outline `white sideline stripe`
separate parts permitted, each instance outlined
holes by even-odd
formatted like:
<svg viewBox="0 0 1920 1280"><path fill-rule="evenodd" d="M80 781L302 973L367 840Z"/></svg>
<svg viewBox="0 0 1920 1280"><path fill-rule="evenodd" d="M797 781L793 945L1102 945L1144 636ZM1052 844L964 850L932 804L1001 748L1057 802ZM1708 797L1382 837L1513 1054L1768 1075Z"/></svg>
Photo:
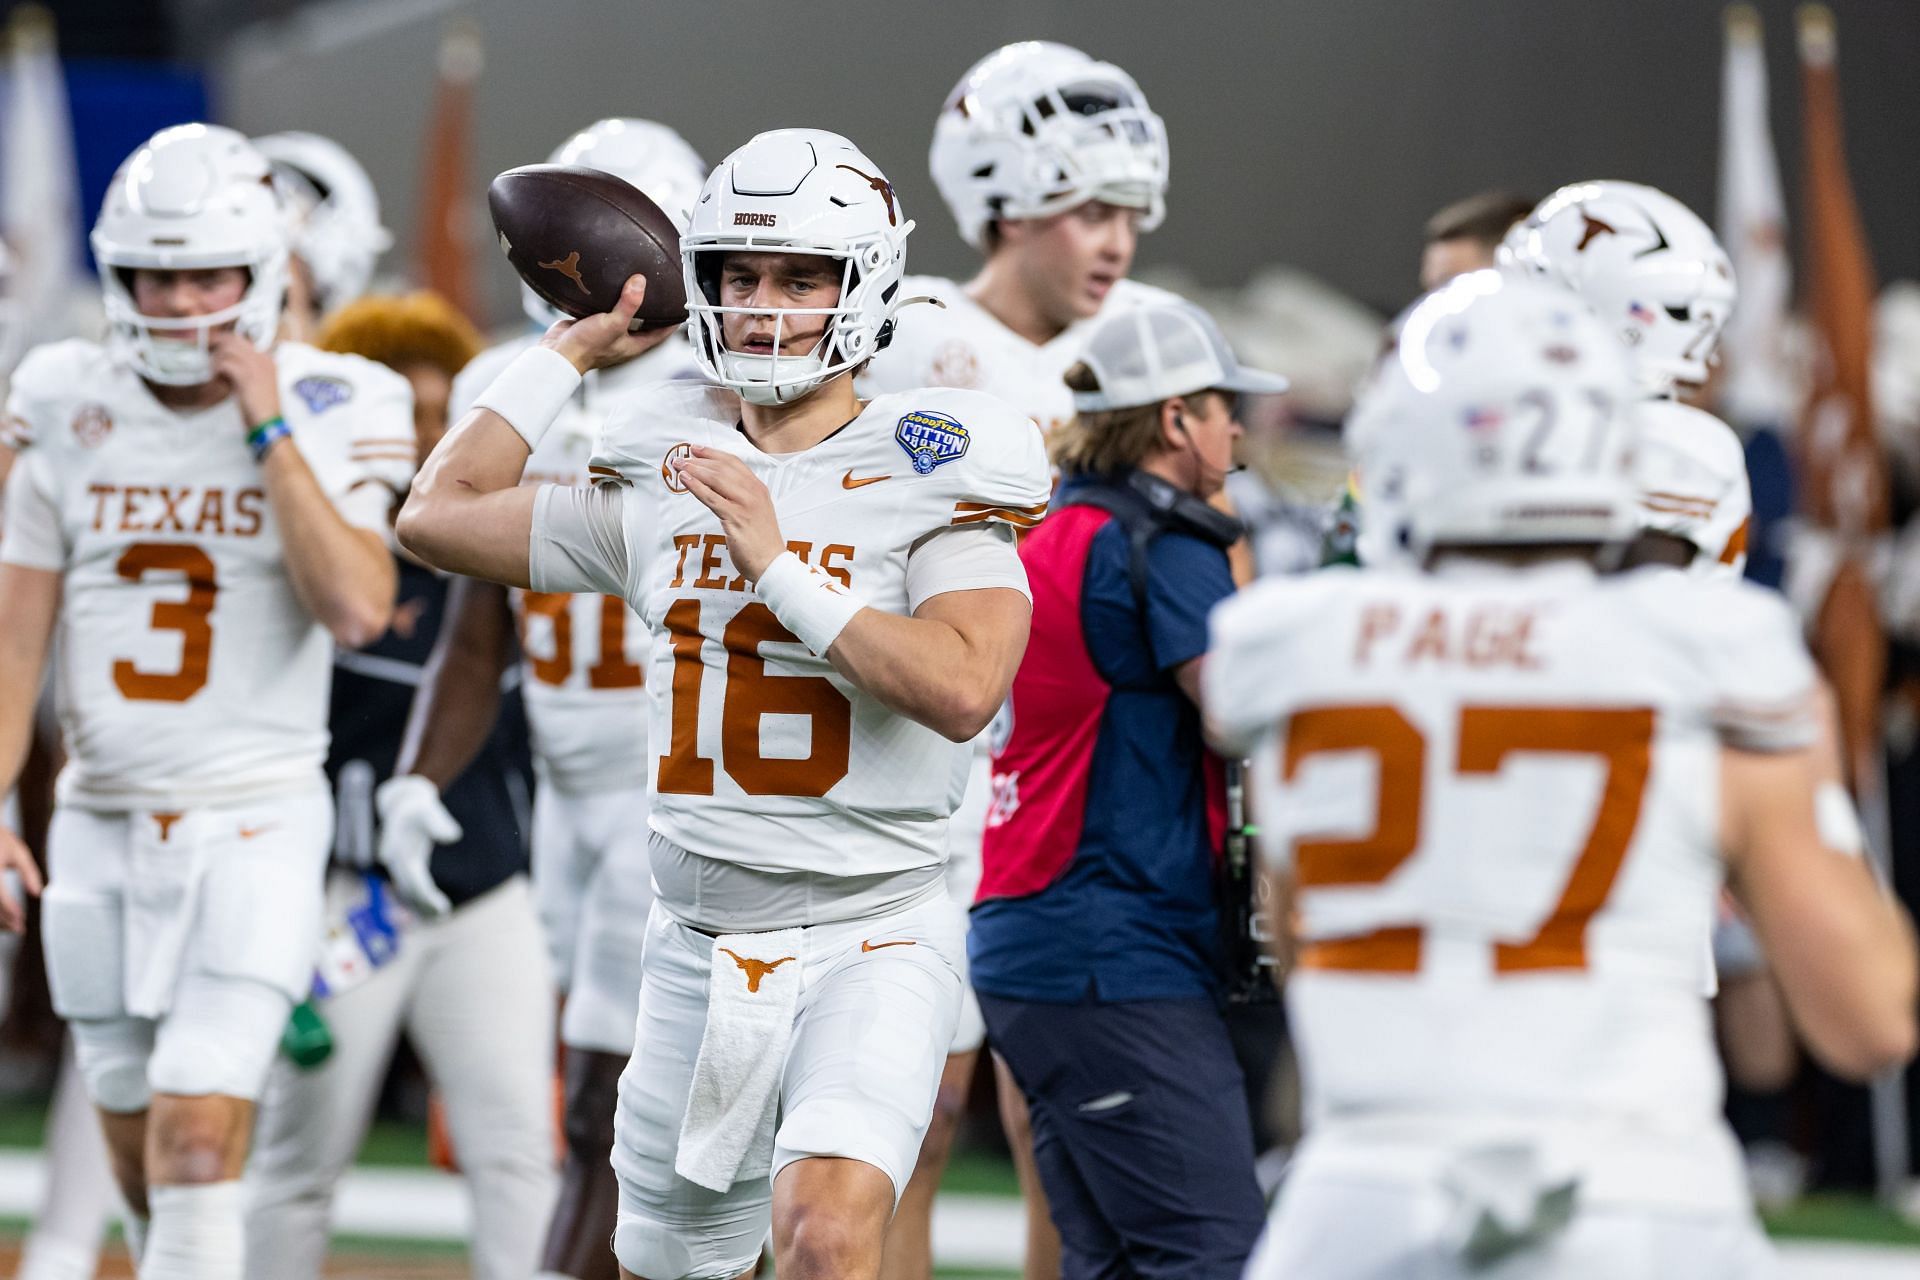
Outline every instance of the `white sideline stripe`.
<svg viewBox="0 0 1920 1280"><path fill-rule="evenodd" d="M471 1211L460 1178L434 1170L356 1167L344 1178L336 1200L333 1230L337 1233L411 1240L459 1240L467 1237ZM933 1227L933 1251L940 1265L960 1268L1018 1270L1024 1239L1024 1218L1018 1201L1007 1196L943 1194L936 1203ZM1920 1249L1825 1242L1780 1242L1783 1280L1911 1280L1920 1273ZM38 1150L0 1149L0 1216L29 1219L37 1208L44 1178L44 1165Z"/></svg>

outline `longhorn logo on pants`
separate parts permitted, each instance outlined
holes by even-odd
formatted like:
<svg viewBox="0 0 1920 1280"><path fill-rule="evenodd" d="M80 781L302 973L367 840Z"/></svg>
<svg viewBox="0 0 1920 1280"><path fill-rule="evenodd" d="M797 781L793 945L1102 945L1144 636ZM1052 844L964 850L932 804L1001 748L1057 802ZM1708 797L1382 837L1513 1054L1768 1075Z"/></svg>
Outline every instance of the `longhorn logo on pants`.
<svg viewBox="0 0 1920 1280"><path fill-rule="evenodd" d="M781 965L796 958L791 956L770 962L741 956L727 948L717 948L733 958L736 964L747 976L748 992L757 994L762 980Z"/></svg>

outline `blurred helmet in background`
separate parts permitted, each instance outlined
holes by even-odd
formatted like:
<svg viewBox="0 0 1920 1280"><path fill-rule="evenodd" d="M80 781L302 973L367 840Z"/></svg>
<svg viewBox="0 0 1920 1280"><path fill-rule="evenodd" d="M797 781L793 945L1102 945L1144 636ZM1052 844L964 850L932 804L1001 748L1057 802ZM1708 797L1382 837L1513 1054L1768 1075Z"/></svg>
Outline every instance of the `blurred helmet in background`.
<svg viewBox="0 0 1920 1280"><path fill-rule="evenodd" d="M975 64L952 90L938 118L930 155L932 175L966 242L978 250L986 248L988 227L996 220L1043 218L1095 199L1144 211L1141 230L1151 230L1162 222L1170 159L1164 126L1131 76L1118 67L1059 43L1030 41L1006 45Z"/></svg>
<svg viewBox="0 0 1920 1280"><path fill-rule="evenodd" d="M330 139L306 132L283 132L254 139L254 146L269 160L287 212L291 250L305 264L313 282L315 310L323 317L367 292L379 257L392 246L393 236L381 223L378 198L367 172L351 154Z"/></svg>
<svg viewBox="0 0 1920 1280"><path fill-rule="evenodd" d="M1683 204L1653 187L1622 181L1592 181L1561 187L1511 230L1499 251L1499 263L1558 283L1579 293L1634 352L1637 383L1643 395L1671 396L1680 384L1705 384L1722 329L1735 303L1735 283L1730 260L1710 228Z"/></svg>
<svg viewBox="0 0 1920 1280"><path fill-rule="evenodd" d="M1345 439L1355 461L1367 523L1417 555L1438 544L1602 543L1626 538L1638 528L1630 469L1635 430L1633 385L1628 354L1581 298L1556 285L1486 269L1457 277L1406 312L1348 420Z"/></svg>

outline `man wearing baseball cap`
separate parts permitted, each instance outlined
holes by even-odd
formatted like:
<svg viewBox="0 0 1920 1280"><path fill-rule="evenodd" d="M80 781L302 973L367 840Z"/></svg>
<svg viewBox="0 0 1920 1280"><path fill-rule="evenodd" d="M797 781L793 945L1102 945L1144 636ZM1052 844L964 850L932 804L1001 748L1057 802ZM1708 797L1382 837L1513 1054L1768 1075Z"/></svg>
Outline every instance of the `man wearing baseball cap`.
<svg viewBox="0 0 1920 1280"><path fill-rule="evenodd" d="M1067 377L1078 413L1049 440L1063 480L1053 513L1021 546L1033 596L1032 639L995 732L993 788L968 954L993 1046L1007 1062L1031 1109L1036 1158L1062 1240L1064 1279L1111 1275L1238 1278L1261 1226L1262 1211L1243 1085L1221 1014L1221 930L1213 892L1213 860L1223 829L1219 762L1205 750L1196 700L1209 611L1233 590L1226 549L1240 534L1238 522L1207 505L1231 471L1240 396L1284 392L1285 379L1240 366L1213 321L1196 306L1169 300L1099 320Z"/></svg>

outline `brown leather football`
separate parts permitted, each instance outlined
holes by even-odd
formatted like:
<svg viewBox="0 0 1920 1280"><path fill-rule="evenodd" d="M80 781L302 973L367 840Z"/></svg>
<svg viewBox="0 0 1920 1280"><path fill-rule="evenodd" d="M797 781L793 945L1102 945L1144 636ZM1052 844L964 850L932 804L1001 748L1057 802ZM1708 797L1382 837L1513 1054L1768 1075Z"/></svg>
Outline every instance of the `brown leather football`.
<svg viewBox="0 0 1920 1280"><path fill-rule="evenodd" d="M518 167L499 174L488 187L489 209L504 252L524 282L543 300L565 314L577 318L612 310L628 277L644 273L649 284L635 327L654 328L682 323L687 315L677 225L644 194L617 176L582 166L542 164Z"/></svg>

